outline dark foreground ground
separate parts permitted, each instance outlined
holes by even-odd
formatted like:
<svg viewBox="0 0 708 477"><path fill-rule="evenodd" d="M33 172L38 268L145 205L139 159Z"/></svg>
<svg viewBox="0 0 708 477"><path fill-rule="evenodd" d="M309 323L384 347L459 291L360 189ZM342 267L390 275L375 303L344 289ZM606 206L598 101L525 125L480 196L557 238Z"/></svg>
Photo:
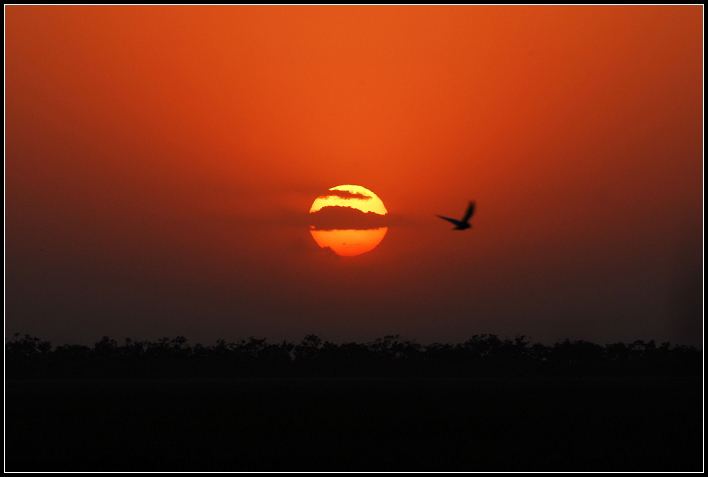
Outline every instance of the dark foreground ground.
<svg viewBox="0 0 708 477"><path fill-rule="evenodd" d="M6 381L6 471L23 471L391 471L702 471L702 378L408 378L172 380L122 380Z"/></svg>

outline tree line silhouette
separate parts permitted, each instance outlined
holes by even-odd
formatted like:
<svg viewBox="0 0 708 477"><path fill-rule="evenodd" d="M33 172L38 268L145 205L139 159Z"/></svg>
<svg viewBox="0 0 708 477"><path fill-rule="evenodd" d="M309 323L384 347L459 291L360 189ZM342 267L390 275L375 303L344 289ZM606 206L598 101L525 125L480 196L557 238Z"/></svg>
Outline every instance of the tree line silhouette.
<svg viewBox="0 0 708 477"><path fill-rule="evenodd" d="M315 335L308 335L297 345L291 342L271 343L253 337L237 342L218 341L212 346L190 345L185 337L163 338L155 342L126 339L123 345L106 336L91 347L75 344L52 347L50 342L28 335L15 334L13 339L6 342L6 377L14 379L33 378L73 378L246 377L329 376L471 376L702 376L702 352L693 346L675 345L666 342L657 346L654 340L610 344L603 346L586 341L564 341L547 346L539 343L531 344L522 336L503 340L492 334L475 335L464 343L452 344L434 343L426 346L391 335L363 344L351 342L340 344L323 341Z"/></svg>

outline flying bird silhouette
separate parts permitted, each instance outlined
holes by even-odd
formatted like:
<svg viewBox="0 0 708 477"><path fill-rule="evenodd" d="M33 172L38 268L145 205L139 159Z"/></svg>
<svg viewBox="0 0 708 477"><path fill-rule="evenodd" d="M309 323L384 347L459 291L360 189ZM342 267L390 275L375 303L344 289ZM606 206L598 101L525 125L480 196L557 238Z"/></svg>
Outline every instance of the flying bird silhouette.
<svg viewBox="0 0 708 477"><path fill-rule="evenodd" d="M470 226L469 220L473 214L475 209L475 201L470 201L465 215L462 220L458 220L438 215L437 216L452 223L456 226L453 230L464 230L472 227Z"/></svg>

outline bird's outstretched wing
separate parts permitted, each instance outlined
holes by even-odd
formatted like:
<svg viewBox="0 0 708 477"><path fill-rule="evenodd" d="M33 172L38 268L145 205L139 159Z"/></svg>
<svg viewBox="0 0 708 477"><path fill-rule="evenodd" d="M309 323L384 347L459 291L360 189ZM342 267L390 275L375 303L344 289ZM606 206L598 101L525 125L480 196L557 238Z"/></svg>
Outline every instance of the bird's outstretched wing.
<svg viewBox="0 0 708 477"><path fill-rule="evenodd" d="M447 221L448 221L456 225L460 225L460 221L450 218L439 215L436 216Z"/></svg>
<svg viewBox="0 0 708 477"><path fill-rule="evenodd" d="M468 208L464 217L461 221L466 222L470 219L474 212L475 208L475 203L474 201L470 201Z"/></svg>

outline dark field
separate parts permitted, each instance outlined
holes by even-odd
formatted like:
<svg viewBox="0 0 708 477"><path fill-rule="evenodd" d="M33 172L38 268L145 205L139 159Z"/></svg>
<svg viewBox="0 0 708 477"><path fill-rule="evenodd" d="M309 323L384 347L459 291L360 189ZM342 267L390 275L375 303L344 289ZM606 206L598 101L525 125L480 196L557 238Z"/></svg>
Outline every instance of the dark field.
<svg viewBox="0 0 708 477"><path fill-rule="evenodd" d="M535 378L332 378L200 380L11 380L6 382L6 471L377 471L702 471L702 379L694 378Z"/></svg>

